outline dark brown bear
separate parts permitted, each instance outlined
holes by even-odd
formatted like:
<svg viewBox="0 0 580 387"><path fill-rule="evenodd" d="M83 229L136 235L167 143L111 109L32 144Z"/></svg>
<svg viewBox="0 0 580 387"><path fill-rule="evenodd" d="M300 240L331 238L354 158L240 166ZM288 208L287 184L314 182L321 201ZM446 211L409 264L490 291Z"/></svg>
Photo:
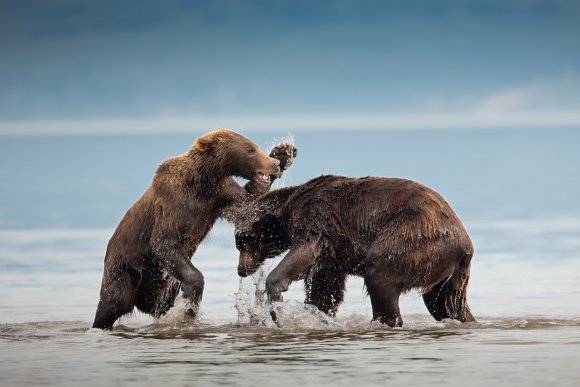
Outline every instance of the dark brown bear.
<svg viewBox="0 0 580 387"><path fill-rule="evenodd" d="M267 157L253 142L238 134L224 129L218 129L195 140L194 145L187 153L167 160L160 165L150 186L143 195L127 212L112 236L107 247L100 297L93 326L97 328L110 329L119 317L132 311L134 307L143 312L159 317L171 308L180 288L190 307L187 313L194 317L201 300L204 286L203 274L191 263L191 258L200 243L211 229L218 217L224 216L224 210L235 204L268 190L273 179L279 176L282 170L288 166L295 153L295 148L287 144L278 145L270 154L278 158ZM236 183L233 176L241 177L249 180L244 189Z"/></svg>
<svg viewBox="0 0 580 387"><path fill-rule="evenodd" d="M420 289L429 312L437 320L451 318L464 322L475 321L468 306L466 297L473 247L470 239L460 220L442 197L427 187L412 181L394 178L321 176L301 185L269 192L257 198L236 221L236 245L240 253L238 272L241 277L254 273L264 261L289 249L288 253L266 278L266 289L270 302L282 301L281 293L286 291L292 282L304 279L306 294L305 303L314 305L327 314L334 315L343 299L347 275L363 276L372 305L373 319L390 326L403 326L399 308L399 295L412 289Z"/></svg>

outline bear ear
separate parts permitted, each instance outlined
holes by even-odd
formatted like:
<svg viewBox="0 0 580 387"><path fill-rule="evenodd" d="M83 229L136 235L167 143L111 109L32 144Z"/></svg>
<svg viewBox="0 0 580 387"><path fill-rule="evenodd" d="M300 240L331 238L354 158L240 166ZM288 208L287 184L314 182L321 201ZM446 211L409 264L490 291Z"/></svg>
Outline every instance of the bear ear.
<svg viewBox="0 0 580 387"><path fill-rule="evenodd" d="M201 153L207 153L213 149L217 144L224 141L226 137L230 135L231 133L228 129L219 128L203 136L196 139L194 147Z"/></svg>

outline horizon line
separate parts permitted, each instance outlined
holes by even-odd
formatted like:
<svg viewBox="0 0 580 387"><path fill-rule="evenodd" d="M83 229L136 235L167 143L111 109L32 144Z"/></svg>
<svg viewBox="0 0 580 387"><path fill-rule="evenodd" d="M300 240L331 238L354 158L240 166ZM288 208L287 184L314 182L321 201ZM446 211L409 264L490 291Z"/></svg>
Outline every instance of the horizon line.
<svg viewBox="0 0 580 387"><path fill-rule="evenodd" d="M194 116L138 118L37 120L22 120L0 121L0 137L60 136L75 135L131 135L154 134L183 134L195 132L206 132L215 128L222 127L244 132L288 131L296 132L305 131L354 131L359 130L378 131L415 130L462 130L485 129L519 129L580 128L580 110L540 110L523 112L476 112L382 113L303 114L287 115Z"/></svg>

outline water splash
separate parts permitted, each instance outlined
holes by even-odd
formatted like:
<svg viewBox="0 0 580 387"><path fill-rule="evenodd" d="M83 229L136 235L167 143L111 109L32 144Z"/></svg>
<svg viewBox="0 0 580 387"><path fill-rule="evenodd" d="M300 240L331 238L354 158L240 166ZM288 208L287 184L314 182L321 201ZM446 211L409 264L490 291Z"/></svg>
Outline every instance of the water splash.
<svg viewBox="0 0 580 387"><path fill-rule="evenodd" d="M337 319L325 314L312 305L304 304L297 301L288 301L274 304L272 308L276 315L278 325L284 329L298 329L321 330L344 330L343 324ZM364 325L368 327L368 319L365 318Z"/></svg>
<svg viewBox="0 0 580 387"><path fill-rule="evenodd" d="M289 134L285 137L279 138L274 138L271 142L267 147L267 153L269 153L276 145L284 143L289 144L295 146L295 140L292 134L288 133Z"/></svg>
<svg viewBox="0 0 580 387"><path fill-rule="evenodd" d="M271 270L273 263L267 263L262 266L247 280L243 278L240 279L238 291L234 295L235 303L234 308L237 312L237 326L261 327L266 328L281 328L285 330L307 329L314 330L353 330L370 327L368 316L354 313L345 317L335 318L327 315L319 310L314 306L293 300L276 303L272 305L267 302L265 283L268 274ZM276 314L277 322L273 321L271 313L272 311Z"/></svg>
<svg viewBox="0 0 580 387"><path fill-rule="evenodd" d="M243 320L247 317L250 306L248 303L250 296L248 291L244 287L244 279L240 277L238 291L234 295L234 302L235 300L234 308L237 313L237 324L240 325L245 321Z"/></svg>
<svg viewBox="0 0 580 387"><path fill-rule="evenodd" d="M235 299L235 303L234 307L237 312L237 324L241 326L246 325L257 327L276 327L270 315L270 307L267 302L266 298L265 281L269 268L262 266L249 278L253 281L254 290L252 295L250 289L246 286L247 282L244 278L240 278L239 287L238 291L234 295Z"/></svg>
<svg viewBox="0 0 580 387"><path fill-rule="evenodd" d="M155 320L155 324L170 326L199 326L203 320L203 311L201 307L192 305L191 302L184 298L182 292L180 291L174 302L174 306L164 315L156 319Z"/></svg>

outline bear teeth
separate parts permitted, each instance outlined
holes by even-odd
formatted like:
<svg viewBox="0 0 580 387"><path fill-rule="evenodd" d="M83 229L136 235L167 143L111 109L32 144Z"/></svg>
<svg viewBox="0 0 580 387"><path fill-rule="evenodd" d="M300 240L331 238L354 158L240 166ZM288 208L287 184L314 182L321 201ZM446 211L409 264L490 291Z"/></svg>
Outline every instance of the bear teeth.
<svg viewBox="0 0 580 387"><path fill-rule="evenodd" d="M256 174L258 178L258 180L265 183L269 183L270 181L270 175L266 173L261 172L257 172Z"/></svg>

